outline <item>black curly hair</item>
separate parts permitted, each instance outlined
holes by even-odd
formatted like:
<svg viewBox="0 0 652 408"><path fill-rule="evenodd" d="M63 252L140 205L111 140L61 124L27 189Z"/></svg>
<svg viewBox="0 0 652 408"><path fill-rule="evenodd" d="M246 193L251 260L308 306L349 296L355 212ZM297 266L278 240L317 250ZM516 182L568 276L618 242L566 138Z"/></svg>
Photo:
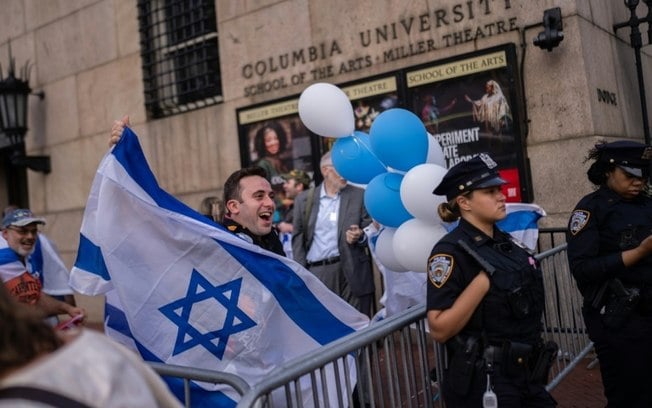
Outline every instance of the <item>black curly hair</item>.
<svg viewBox="0 0 652 408"><path fill-rule="evenodd" d="M258 158L262 158L269 155L266 150L264 138L265 133L269 130L273 130L276 134L278 138L279 142L279 153L283 153L287 146L287 135L285 130L281 124L275 121L270 121L264 123L258 130L255 135L254 142L254 149L258 156Z"/></svg>
<svg viewBox="0 0 652 408"><path fill-rule="evenodd" d="M615 169L615 164L614 164L602 159L603 152L601 150L602 146L608 142L605 140L600 140L593 148L589 150L587 156L584 161L584 163L593 160L594 162L587 171L587 175L590 182L597 186L600 186L606 183L608 177L607 174Z"/></svg>

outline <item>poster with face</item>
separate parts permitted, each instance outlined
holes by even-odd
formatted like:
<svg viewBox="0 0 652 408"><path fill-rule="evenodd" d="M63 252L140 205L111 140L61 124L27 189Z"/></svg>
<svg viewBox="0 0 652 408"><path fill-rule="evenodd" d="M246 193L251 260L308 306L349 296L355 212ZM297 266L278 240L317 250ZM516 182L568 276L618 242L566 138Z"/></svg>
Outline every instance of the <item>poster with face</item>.
<svg viewBox="0 0 652 408"><path fill-rule="evenodd" d="M282 186L284 182L282 175L294 169L305 171L312 175L314 171L313 148L316 136L303 125L298 114L298 99L290 100L237 111L240 134L241 160L243 166L257 165L265 169L269 175L270 183L277 192L282 193Z"/></svg>
<svg viewBox="0 0 652 408"><path fill-rule="evenodd" d="M481 152L486 152L498 163L501 175L508 183L503 190L509 202L521 202L528 196L523 147L520 136L514 72L516 68L513 46L499 49L453 60L406 72L406 84L408 88L408 98L413 111L421 118L429 134L437 140L442 147L448 168Z"/></svg>
<svg viewBox="0 0 652 408"><path fill-rule="evenodd" d="M292 197L285 192L286 179L282 177L293 170L301 170L305 172L313 179L320 155L319 148L318 136L309 131L302 123L298 114L298 97L284 101L270 103L263 105L241 109L237 111L241 157L241 162L243 167L254 165L259 166L266 170L271 186L275 193L276 209L274 216L275 223L285 220L291 211Z"/></svg>

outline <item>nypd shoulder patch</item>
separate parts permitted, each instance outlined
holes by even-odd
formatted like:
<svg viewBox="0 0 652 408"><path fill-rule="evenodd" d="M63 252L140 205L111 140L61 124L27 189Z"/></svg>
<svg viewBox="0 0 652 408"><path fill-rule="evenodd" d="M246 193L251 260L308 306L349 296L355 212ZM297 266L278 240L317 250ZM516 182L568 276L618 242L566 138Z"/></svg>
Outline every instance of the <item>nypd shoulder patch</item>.
<svg viewBox="0 0 652 408"><path fill-rule="evenodd" d="M454 260L452 256L447 254L435 254L429 258L427 271L430 282L437 288L441 288L450 276L452 272L454 264Z"/></svg>
<svg viewBox="0 0 652 408"><path fill-rule="evenodd" d="M585 227L587 223L590 218L590 212L585 210L575 210L572 215L569 224L569 230L573 236L581 231Z"/></svg>

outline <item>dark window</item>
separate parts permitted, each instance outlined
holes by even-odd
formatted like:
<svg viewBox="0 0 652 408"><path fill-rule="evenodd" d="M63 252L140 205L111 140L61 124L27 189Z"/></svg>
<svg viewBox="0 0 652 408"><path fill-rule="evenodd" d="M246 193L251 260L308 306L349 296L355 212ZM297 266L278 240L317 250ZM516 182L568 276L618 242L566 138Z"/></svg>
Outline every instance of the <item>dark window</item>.
<svg viewBox="0 0 652 408"><path fill-rule="evenodd" d="M138 0L138 7L146 107L149 117L158 118L222 102L222 88L219 64L218 36L214 0Z"/></svg>

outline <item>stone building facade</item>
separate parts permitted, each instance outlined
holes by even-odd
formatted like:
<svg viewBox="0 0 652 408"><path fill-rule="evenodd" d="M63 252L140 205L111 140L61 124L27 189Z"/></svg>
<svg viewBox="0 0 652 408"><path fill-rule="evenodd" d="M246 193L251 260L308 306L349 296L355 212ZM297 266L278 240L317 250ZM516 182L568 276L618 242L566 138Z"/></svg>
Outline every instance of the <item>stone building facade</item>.
<svg viewBox="0 0 652 408"><path fill-rule="evenodd" d="M318 82L345 84L398 72L399 82L412 69L512 43L516 55L511 67L516 79L513 109L519 112L519 135L532 200L549 213L540 225L563 228L575 202L592 188L586 178L583 156L598 139L627 138L643 141L643 129L633 49L629 45L629 27L614 33L614 24L628 20L629 12L622 2L611 0L466 0L434 1L366 0L355 2L344 0L215 0L215 7L221 90L215 104L157 118L146 107L142 44L136 0L0 0L0 65L7 67L9 43L17 65L33 63L30 81L32 89L45 91L45 99L30 98L26 153L51 156L52 173L27 172L30 208L49 220L45 230L59 248L68 267L74 263L84 207L98 163L107 150L108 133L113 120L128 114L151 166L162 187L194 208L204 196L218 194L227 175L242 165L241 119L238 115L243 109L298 97L308 85ZM532 41L542 30L543 10L561 7L564 40L550 52L534 46ZM645 83L652 87L652 47L642 47ZM0 203L7 204L7 177L12 168L4 163L0 172ZM641 4L639 15L647 12Z"/></svg>

